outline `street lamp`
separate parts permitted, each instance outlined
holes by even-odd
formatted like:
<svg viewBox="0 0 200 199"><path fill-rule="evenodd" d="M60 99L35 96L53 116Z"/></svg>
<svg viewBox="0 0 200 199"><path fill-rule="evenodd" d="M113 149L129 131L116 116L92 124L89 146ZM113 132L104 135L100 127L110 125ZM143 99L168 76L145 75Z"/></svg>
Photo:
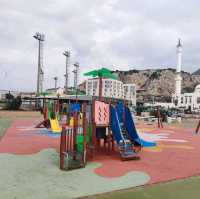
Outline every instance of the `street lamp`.
<svg viewBox="0 0 200 199"><path fill-rule="evenodd" d="M64 51L63 54L66 58L66 72L64 76L65 76L65 92L67 95L68 89L68 69L70 65L70 51Z"/></svg>
<svg viewBox="0 0 200 199"><path fill-rule="evenodd" d="M38 39L39 44L38 51L38 64L37 79L37 94L38 96L41 91L42 93L42 89L43 85L42 87L43 75L43 69L42 71L43 62L42 64L43 58L43 43L45 39L45 35L38 32L33 36L37 41Z"/></svg>
<svg viewBox="0 0 200 199"><path fill-rule="evenodd" d="M55 91L57 89L57 85L58 77L55 77L53 78L55 82Z"/></svg>

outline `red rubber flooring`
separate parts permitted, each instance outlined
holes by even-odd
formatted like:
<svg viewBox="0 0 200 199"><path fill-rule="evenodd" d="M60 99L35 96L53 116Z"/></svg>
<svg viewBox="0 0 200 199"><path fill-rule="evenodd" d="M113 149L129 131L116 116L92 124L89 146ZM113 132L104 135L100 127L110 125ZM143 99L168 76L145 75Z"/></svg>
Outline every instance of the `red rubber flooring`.
<svg viewBox="0 0 200 199"><path fill-rule="evenodd" d="M175 140L173 141L167 140L157 141L158 147L150 149L144 149L139 155L141 160L121 161L118 153L114 152L109 156L104 153L99 153L102 155L97 155L94 161L102 163L102 165L93 172L103 177L116 177L121 176L131 171L141 171L147 173L151 178L150 183L155 183L177 179L200 174L200 136L193 134L193 129L179 129L175 127L171 128L158 129L146 126L145 128L149 128L149 133L155 135L159 133L167 133L167 139ZM39 129L37 130L29 128L34 126L35 122L28 120L15 120L12 124L0 142L0 153L23 154L32 154L48 148L54 148L59 151L59 137L51 137L47 135L38 134ZM182 140L186 142L176 142L176 140ZM139 125L139 129L145 127Z"/></svg>
<svg viewBox="0 0 200 199"><path fill-rule="evenodd" d="M19 120L15 120L12 124L7 130L7 131L3 138L1 139L0 144L0 153L22 154L31 154L36 153L44 149L51 148L59 149L59 144L60 140L58 136L58 138L54 138L44 135L34 133L34 131L40 131L40 129L34 130L26 130L28 131L23 130L23 127L33 127L35 123L29 120L25 121Z"/></svg>

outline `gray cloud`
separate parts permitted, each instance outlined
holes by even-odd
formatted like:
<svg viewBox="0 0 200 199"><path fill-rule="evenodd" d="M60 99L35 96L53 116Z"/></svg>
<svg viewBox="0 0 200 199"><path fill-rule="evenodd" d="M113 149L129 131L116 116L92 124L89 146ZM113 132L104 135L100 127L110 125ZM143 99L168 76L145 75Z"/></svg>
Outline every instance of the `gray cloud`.
<svg viewBox="0 0 200 199"><path fill-rule="evenodd" d="M113 69L119 69L124 70L134 68L138 69L168 67L175 67L176 63L175 47L178 37L182 38L184 46L183 57L183 70L191 72L198 69L200 60L200 49L199 45L200 41L199 27L200 27L199 12L200 2L193 0L176 0L172 1L162 0L158 1L148 0L125 0L121 1L117 0L86 0L82 1L74 0L62 0L56 1L52 0L36 1L18 0L12 1L0 0L0 30L1 34L0 41L0 89L27 90L35 90L36 86L37 58L37 43L32 36L37 31L45 33L46 39L44 46L44 54L45 88L53 87L53 77L58 75L60 87L64 85L65 58L62 54L63 51L70 49L72 53L71 63L80 62L81 72L82 73L88 70L104 66ZM70 73L71 83L74 75ZM84 76L80 76L82 81Z"/></svg>

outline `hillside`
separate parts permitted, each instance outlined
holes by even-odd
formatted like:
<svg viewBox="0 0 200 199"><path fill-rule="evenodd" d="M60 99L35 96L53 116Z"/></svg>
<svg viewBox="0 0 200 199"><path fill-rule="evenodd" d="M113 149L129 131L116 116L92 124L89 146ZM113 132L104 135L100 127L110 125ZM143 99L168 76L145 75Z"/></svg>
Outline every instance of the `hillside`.
<svg viewBox="0 0 200 199"><path fill-rule="evenodd" d="M174 92L175 86L175 69L167 68L169 69L159 69L139 70L119 71L114 71L118 76L120 80L124 82L125 83L135 83L138 87L146 90L145 94L147 95L164 96L172 96L170 95ZM200 83L200 75L195 75L182 71L181 73L183 79L182 82L182 92L193 92L195 86Z"/></svg>
<svg viewBox="0 0 200 199"><path fill-rule="evenodd" d="M140 70L118 71L113 71L123 83L134 83L136 84L138 89L146 90L141 94L147 97L151 95L160 97L161 96L166 97L170 97L174 91L175 89L175 73L176 73L175 69L167 68L169 69L156 69ZM193 92L194 89L197 84L200 84L200 75L196 74L191 74L187 72L182 71L181 74L183 79L182 82L182 92ZM78 86L81 91L85 91L85 81Z"/></svg>
<svg viewBox="0 0 200 199"><path fill-rule="evenodd" d="M196 70L193 74L192 72L192 75L200 75L200 69Z"/></svg>

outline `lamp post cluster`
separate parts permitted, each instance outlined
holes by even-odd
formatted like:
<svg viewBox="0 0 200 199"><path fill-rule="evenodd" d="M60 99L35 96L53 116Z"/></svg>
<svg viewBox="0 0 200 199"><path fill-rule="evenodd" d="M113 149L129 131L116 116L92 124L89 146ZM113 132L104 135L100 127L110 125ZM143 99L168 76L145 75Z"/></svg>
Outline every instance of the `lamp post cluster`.
<svg viewBox="0 0 200 199"><path fill-rule="evenodd" d="M37 40L38 40L39 45L38 50L38 61L37 80L37 88L36 92L38 97L42 91L43 93L43 82L44 78L43 61L43 44L45 40L45 35L41 33L37 32L33 37ZM65 90L65 94L68 94L69 82L69 74L70 60L71 52L69 51L64 51L63 54L66 58L66 64L64 78L65 76L65 84L64 86ZM77 62L73 64L75 68L72 72L74 73L74 86L73 84L74 89L76 92L77 94L78 86L79 68L79 63ZM56 88L57 90L58 77L56 76L54 78L53 76L55 90Z"/></svg>

